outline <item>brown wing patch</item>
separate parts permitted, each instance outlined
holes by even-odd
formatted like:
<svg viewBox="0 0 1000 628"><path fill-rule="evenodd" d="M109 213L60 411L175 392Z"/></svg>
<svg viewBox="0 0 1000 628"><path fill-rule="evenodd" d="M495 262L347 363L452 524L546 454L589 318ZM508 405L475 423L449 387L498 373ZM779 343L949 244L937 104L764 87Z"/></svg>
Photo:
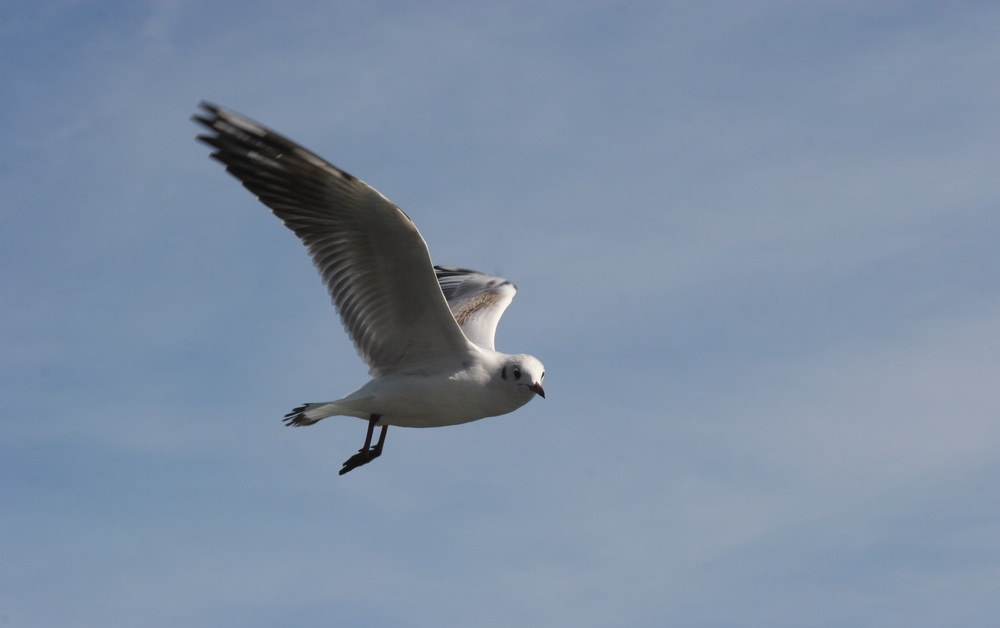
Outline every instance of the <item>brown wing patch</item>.
<svg viewBox="0 0 1000 628"><path fill-rule="evenodd" d="M453 311L454 318L460 327L465 325L474 314L481 309L489 306L499 301L501 297L498 291L492 290L481 292L473 297L463 302L460 308Z"/></svg>

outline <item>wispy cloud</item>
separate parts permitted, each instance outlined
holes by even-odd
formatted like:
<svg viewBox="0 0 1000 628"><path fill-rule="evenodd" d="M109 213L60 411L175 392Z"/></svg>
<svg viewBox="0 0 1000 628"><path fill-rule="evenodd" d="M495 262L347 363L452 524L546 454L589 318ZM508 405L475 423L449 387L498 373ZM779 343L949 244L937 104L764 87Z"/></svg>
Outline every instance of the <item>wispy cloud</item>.
<svg viewBox="0 0 1000 628"><path fill-rule="evenodd" d="M998 25L1000 12L988 4L881 3L559 4L397 6L366 3L218 4L158 2L125 6L71 2L10 10L0 23L5 88L0 95L0 400L0 615L12 626L325 625L363 621L380 625L767 625L982 626L998 611L996 475L1000 325L997 318ZM438 262L502 273L521 288L498 331L498 348L535 353L547 364L546 398L513 415L449 429L391 431L383 458L354 477L335 475L364 428L348 418L290 431L278 421L291 406L338 396L364 381L365 373L298 241L205 154L187 117L202 98L232 107L292 137L385 193L415 220Z"/></svg>

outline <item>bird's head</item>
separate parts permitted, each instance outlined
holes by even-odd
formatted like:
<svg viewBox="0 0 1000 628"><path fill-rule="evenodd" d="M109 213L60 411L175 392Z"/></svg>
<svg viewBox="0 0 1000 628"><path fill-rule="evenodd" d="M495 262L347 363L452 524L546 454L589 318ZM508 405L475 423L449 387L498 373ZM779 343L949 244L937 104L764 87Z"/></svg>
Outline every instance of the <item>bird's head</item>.
<svg viewBox="0 0 1000 628"><path fill-rule="evenodd" d="M529 392L545 397L542 385L545 373L544 367L540 361L529 355L512 355L502 365L500 375L502 380L514 386L520 391Z"/></svg>

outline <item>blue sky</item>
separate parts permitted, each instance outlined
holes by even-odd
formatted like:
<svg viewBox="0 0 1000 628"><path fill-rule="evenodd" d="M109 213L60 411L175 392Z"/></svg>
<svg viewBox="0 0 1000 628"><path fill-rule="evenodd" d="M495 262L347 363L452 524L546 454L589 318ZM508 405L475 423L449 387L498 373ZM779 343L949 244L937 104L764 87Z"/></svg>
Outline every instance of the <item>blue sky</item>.
<svg viewBox="0 0 1000 628"><path fill-rule="evenodd" d="M1000 7L990 2L776 2L318 3L81 2L7 3L0 12L0 623L11 628L328 625L644 627L985 626L1000 615L1000 149ZM279 419L296 404L336 398L367 377L299 241L206 155L189 118L202 98L230 107L282 132L380 190L416 221L436 261L504 275L521 289L497 330L498 350L533 353L547 365L546 395L513 414L447 429L390 429L383 458L340 478L336 470L364 439L364 422L344 417L290 430Z"/></svg>

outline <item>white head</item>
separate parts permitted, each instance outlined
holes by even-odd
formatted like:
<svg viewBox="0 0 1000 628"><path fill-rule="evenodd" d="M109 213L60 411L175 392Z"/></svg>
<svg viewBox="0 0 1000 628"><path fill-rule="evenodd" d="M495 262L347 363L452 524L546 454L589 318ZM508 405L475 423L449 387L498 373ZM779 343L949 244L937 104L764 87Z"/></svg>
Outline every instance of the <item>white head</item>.
<svg viewBox="0 0 1000 628"><path fill-rule="evenodd" d="M544 367L541 362L532 356L523 354L509 356L501 365L500 376L501 380L515 387L521 394L534 393L544 398L545 396L542 386L545 374Z"/></svg>

